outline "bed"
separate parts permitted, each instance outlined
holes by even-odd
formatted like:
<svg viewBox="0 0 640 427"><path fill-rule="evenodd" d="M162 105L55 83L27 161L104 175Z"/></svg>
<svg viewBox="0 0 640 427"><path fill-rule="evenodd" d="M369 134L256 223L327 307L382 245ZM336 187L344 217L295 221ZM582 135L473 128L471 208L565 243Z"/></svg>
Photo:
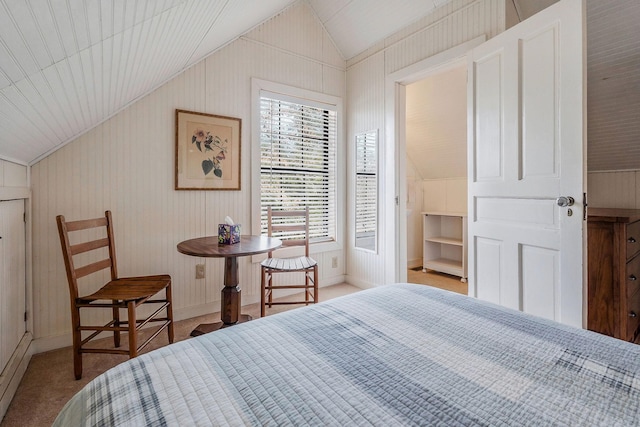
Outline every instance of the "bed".
<svg viewBox="0 0 640 427"><path fill-rule="evenodd" d="M498 426L531 425L638 425L640 421L640 346L520 313L468 297L420 285L392 284L256 320L161 348L119 365L93 380L67 403L54 422L55 426L106 425L308 425L327 426L366 425L475 425Z"/></svg>

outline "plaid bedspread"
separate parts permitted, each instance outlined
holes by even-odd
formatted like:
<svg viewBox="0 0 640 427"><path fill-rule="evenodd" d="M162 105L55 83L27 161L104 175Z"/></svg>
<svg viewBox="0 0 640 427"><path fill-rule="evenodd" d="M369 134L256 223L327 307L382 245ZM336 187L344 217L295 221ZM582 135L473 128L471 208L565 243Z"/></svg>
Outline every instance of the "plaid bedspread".
<svg viewBox="0 0 640 427"><path fill-rule="evenodd" d="M533 425L624 426L640 424L640 346L526 315L467 297L419 285L395 284L351 294L341 298L257 320L170 345L117 366L94 380L69 401L53 424L61 426L104 425L166 425L343 426L358 425L529 426Z"/></svg>

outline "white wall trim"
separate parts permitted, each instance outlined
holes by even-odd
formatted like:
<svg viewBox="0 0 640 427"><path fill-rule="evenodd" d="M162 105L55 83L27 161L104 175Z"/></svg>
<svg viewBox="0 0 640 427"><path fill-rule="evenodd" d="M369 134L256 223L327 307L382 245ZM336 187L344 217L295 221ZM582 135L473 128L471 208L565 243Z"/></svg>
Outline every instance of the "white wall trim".
<svg viewBox="0 0 640 427"><path fill-rule="evenodd" d="M29 199L31 196L31 189L27 187L0 187L0 201L14 200L19 199Z"/></svg>
<svg viewBox="0 0 640 427"><path fill-rule="evenodd" d="M376 283L364 280L361 279L352 275L347 275L345 279L346 283L347 283L362 289L368 289L380 286Z"/></svg>

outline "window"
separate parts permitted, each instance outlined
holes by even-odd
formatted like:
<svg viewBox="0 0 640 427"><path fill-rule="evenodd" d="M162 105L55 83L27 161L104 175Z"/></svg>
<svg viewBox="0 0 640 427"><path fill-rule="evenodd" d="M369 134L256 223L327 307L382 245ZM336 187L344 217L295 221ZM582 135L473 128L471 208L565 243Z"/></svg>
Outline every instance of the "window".
<svg viewBox="0 0 640 427"><path fill-rule="evenodd" d="M260 91L260 191L261 233L267 234L266 210L268 206L278 209L294 210L309 206L310 214L310 242L336 241L336 158L337 112L335 106L286 96L264 91ZM291 238L300 238L294 232L278 237Z"/></svg>

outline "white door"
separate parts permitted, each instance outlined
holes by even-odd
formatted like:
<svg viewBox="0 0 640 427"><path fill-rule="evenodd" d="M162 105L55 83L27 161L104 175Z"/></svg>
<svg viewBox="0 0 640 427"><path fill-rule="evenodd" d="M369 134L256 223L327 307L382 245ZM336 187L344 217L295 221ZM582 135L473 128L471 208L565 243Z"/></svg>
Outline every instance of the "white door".
<svg viewBox="0 0 640 427"><path fill-rule="evenodd" d="M481 299L578 327L583 325L583 202L585 151L584 6L583 0L562 0L476 48L469 57L468 139L469 205L469 294ZM576 200L572 206L561 207L557 199L562 196Z"/></svg>
<svg viewBox="0 0 640 427"><path fill-rule="evenodd" d="M2 372L26 331L24 318L25 306L25 241L24 200L13 200L0 202L0 372Z"/></svg>

